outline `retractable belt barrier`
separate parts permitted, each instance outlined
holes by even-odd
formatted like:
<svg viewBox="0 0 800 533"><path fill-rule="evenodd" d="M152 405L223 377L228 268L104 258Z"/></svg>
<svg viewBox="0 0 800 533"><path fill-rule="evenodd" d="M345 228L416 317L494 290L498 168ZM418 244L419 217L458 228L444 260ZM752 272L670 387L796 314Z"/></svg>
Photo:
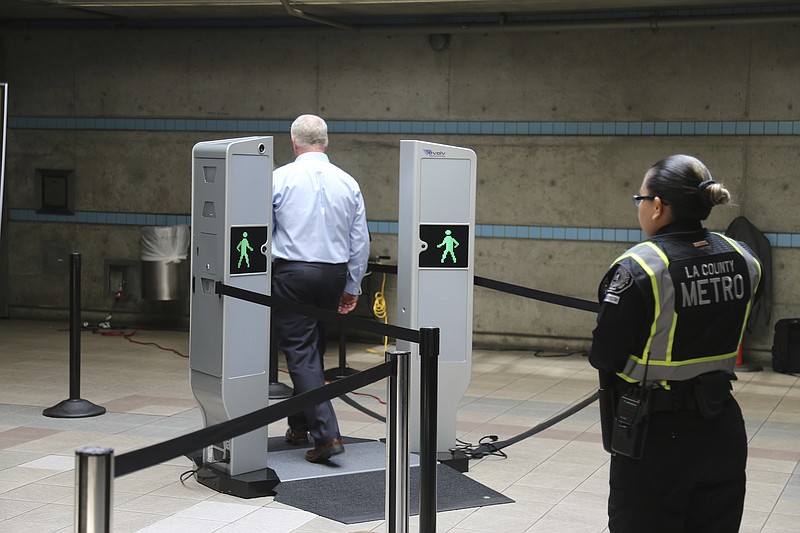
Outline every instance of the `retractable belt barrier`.
<svg viewBox="0 0 800 533"><path fill-rule="evenodd" d="M328 322L378 334L402 339L416 343L420 343L420 335L419 331L389 324L385 324L362 318L339 314L338 312L322 309L269 295L254 292L217 282L215 291L219 294L230 296L258 304L281 309Z"/></svg>
<svg viewBox="0 0 800 533"><path fill-rule="evenodd" d="M396 370L397 360L392 360L338 380L318 389L289 398L277 404L247 414L158 444L124 453L114 458L113 478L121 477L180 456L191 453L215 443L248 433L302 410L304 406L311 405L336 398L392 375ZM426 335L417 330L381 323L358 317L348 316L269 295L254 292L216 282L215 293L262 305L281 309L347 327L420 344ZM559 295L475 276L475 285L528 298L582 310L597 312L599 307L597 303ZM546 421L520 436L479 451L487 452L511 444L552 425L592 403L597 398L596 394L567 411ZM369 263L369 271L397 274L397 266ZM431 503L425 514L435 513L435 503ZM426 503L431 494L421 494L421 504ZM429 435L424 439L435 446L435 442ZM435 486L428 489L435 499Z"/></svg>
<svg viewBox="0 0 800 533"><path fill-rule="evenodd" d="M385 378L389 379L391 400L398 405L390 405L392 423L387 436L390 465L387 474L387 519L394 533L408 532L409 486L407 433L403 433L408 423L408 352L387 352L386 362L311 391L294 396L279 403L176 438L114 457L113 450L106 448L76 450L76 457L79 482L76 492L76 530L81 532L110 531L112 480L201 449L213 444L248 433L300 411L305 407L333 399ZM422 393L427 397L425 406L436 402L436 359L439 353L439 329L434 327L416 330L365 320L230 286L216 282L215 293L261 305L278 308L356 329L360 329L417 343L424 363L421 370L426 377ZM435 440L436 421L434 417L424 422L431 425L425 429L425 447L420 455L420 516L429 515L426 520L435 524L436 507ZM420 527L422 533L436 530ZM389 487L395 488L390 495Z"/></svg>
<svg viewBox="0 0 800 533"><path fill-rule="evenodd" d="M597 313L599 310L599 304L595 302L534 289L482 277L474 276L474 285L502 292L566 307ZM368 271L397 274L397 266L393 265L387 265L376 263L369 263L368 267Z"/></svg>
<svg viewBox="0 0 800 533"><path fill-rule="evenodd" d="M289 398L279 403L171 440L122 454L115 458L115 477L119 477L203 448L214 443L244 434L303 410L307 406L336 398L387 377L391 371L390 363L384 363L315 390ZM421 337L419 331L381 323L301 304L285 299L241 289L217 282L215 290L217 294L228 296L251 302L300 314L332 323L419 343Z"/></svg>
<svg viewBox="0 0 800 533"><path fill-rule="evenodd" d="M302 411L304 407L333 399L380 380L389 376L392 370L392 363L383 363L346 378L317 389L289 398L279 403L204 429L144 448L131 451L117 456L115 460L115 478L126 475L203 448L212 444L244 434L277 421L294 413Z"/></svg>
<svg viewBox="0 0 800 533"><path fill-rule="evenodd" d="M599 309L599 303L587 300L555 294L482 277L474 276L474 285L527 298L585 311L597 313ZM514 444L546 429L569 417L588 406L598 399L600 393L596 392L563 412L552 417L516 436L506 440L490 443L482 443L471 452L472 458L478 458L500 450L505 447ZM368 271L397 274L397 266L377 263L368 263Z"/></svg>

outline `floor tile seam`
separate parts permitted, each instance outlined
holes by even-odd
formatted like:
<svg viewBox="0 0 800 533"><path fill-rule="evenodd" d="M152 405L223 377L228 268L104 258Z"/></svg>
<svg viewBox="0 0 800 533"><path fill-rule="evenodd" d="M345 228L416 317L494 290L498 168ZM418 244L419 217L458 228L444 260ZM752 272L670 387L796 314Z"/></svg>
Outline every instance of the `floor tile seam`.
<svg viewBox="0 0 800 533"><path fill-rule="evenodd" d="M5 495L10 492L23 488L36 482L23 482L17 486L13 486L7 490L0 492L0 500L5 500L14 501L14 498L6 498ZM10 482L11 484L16 483L14 482Z"/></svg>
<svg viewBox="0 0 800 533"><path fill-rule="evenodd" d="M174 396L166 396L162 394L133 394L131 395L123 396L110 401L107 403L116 402L124 402L128 401L135 404L139 404L142 406L152 405L169 406L175 406L179 407L194 401L193 400Z"/></svg>
<svg viewBox="0 0 800 533"><path fill-rule="evenodd" d="M755 438L759 432L764 426L769 416L770 416L772 412L771 410L769 415L757 425L757 428L753 432L751 436L748 436L747 440L748 448L752 442ZM743 409L743 417L745 421L752 423L752 420L747 418Z"/></svg>
<svg viewBox="0 0 800 533"><path fill-rule="evenodd" d="M591 474L586 477L585 480L591 479L599 473L603 471L605 467L611 460L610 456L593 470ZM569 492L586 492L579 490L580 485L574 489ZM603 476L606 477L608 476Z"/></svg>
<svg viewBox="0 0 800 533"><path fill-rule="evenodd" d="M565 495L556 502L551 504L549 509L545 512L539 517L531 524L530 528L529 528L524 531L531 531L531 527L532 528L541 522L562 502L567 498L570 493L571 495L574 489L569 491Z"/></svg>
<svg viewBox="0 0 800 533"><path fill-rule="evenodd" d="M777 429L766 427L762 427L754 433L754 438L765 439L773 442L778 446L788 445L797 447L797 443L800 439L800 435L797 435L797 431L793 431Z"/></svg>
<svg viewBox="0 0 800 533"><path fill-rule="evenodd" d="M571 508L577 511L584 511L584 513L576 512L575 516L581 516L585 514L586 508L568 504L557 503L541 517L535 521L531 528L524 531L526 532L533 531L533 527L540 523L545 523L548 519L561 524L566 522L563 518L556 517L551 515L559 505ZM566 523L572 524L577 523L582 527L595 526L594 522L590 522L581 520L570 520ZM598 525L598 527L605 527L608 518L603 518L603 523ZM598 531L606 531L604 528Z"/></svg>
<svg viewBox="0 0 800 533"><path fill-rule="evenodd" d="M45 506L48 505L47 502L35 502L20 500L13 500L7 499L2 497L2 494L0 494L0 502L4 501L14 503L14 502L33 503L39 504L39 505L10 516L0 521L0 525L4 522L20 516L26 513L40 509ZM5 508L8 509L8 507Z"/></svg>
<svg viewBox="0 0 800 533"><path fill-rule="evenodd" d="M65 471L36 467L25 467L20 464L3 470L3 472L7 472L11 470L20 469L31 474L31 470L35 473L43 473L44 475L31 480L22 482L24 485L41 482L54 477L64 475ZM48 453L39 458L47 457Z"/></svg>
<svg viewBox="0 0 800 533"><path fill-rule="evenodd" d="M216 492L202 495L194 494L190 496L168 495L161 494L160 491L170 486L167 485L150 491L146 493L114 490L114 494L122 494L128 496L132 496L127 502L141 497L148 496L159 498L167 497L173 499L192 502L196 503L207 500L221 494Z"/></svg>
<svg viewBox="0 0 800 533"><path fill-rule="evenodd" d="M781 393L777 392L777 388L768 384L755 384L751 382L746 384L742 388L733 389L733 395L738 398L746 399L751 398L758 398L761 402L779 403L791 389L782 387L779 387L785 390Z"/></svg>
<svg viewBox="0 0 800 533"><path fill-rule="evenodd" d="M50 505L66 507L72 507L71 504L64 503L60 503L57 501L46 501L44 502L40 499L34 499L15 497L9 497L5 495L8 493L1 493L4 495L0 497L0 499L7 501L19 502L38 503L48 506ZM62 500L69 496L62 496L60 499ZM12 490L17 490L23 487L19 487ZM61 488L65 488L67 487L59 486ZM56 486L50 485L54 487Z"/></svg>
<svg viewBox="0 0 800 533"><path fill-rule="evenodd" d="M779 514L781 513L776 513L776 509L778 505L781 501L797 501L790 498L786 498L782 497L787 493L787 489L792 490L790 483L791 479L791 475L784 485L773 506L770 510L770 518L774 514Z"/></svg>
<svg viewBox="0 0 800 533"><path fill-rule="evenodd" d="M62 421L67 423L74 421L86 420L90 425L97 426L104 426L114 424L134 424L128 418L147 417L161 419L168 418L173 415L157 415L108 411L97 417L88 417L80 419L76 418L69 418L47 417L40 415L36 415L35 419L18 427L26 427L35 428L37 427L30 424L38 423L47 424L57 424ZM90 428L84 427L80 429L44 428L38 428L36 429L53 429L59 432L71 431L72 432L82 433L97 432ZM147 420L138 425L154 422L158 420ZM35 409L39 410L44 408L34 406ZM52 435L48 435L40 438L45 438ZM105 415L114 415L107 417Z"/></svg>
<svg viewBox="0 0 800 533"><path fill-rule="evenodd" d="M33 433L40 433L27 440L37 440L51 436L62 431L63 430L58 430L43 428L36 428L29 426L18 426L4 431L0 431L0 438L27 438L25 437L16 437L7 433L25 432L25 430L34 430Z"/></svg>
<svg viewBox="0 0 800 533"><path fill-rule="evenodd" d="M559 389L558 386L565 382L569 381L569 377L565 377L552 384L532 397L531 400L539 396L549 392L555 389L561 394L567 394L563 389ZM594 386L595 391L598 386Z"/></svg>
<svg viewBox="0 0 800 533"><path fill-rule="evenodd" d="M206 500L196 498L182 497L174 495L160 494L153 494L162 489L154 489L156 490L144 494L125 491L118 491L127 496L134 496L118 505L126 505L136 500L143 498L154 498L160 500L170 500L184 502L193 502L192 505ZM219 493L209 494L209 498L218 495Z"/></svg>
<svg viewBox="0 0 800 533"><path fill-rule="evenodd" d="M764 530L769 531L773 529L772 527L767 527L767 524L775 517L783 517L789 521L797 521L798 515L775 512L773 508L769 513L765 521L763 526L762 526ZM775 531L784 531L795 532L798 530L795 528L785 530L777 528L774 528Z"/></svg>
<svg viewBox="0 0 800 533"><path fill-rule="evenodd" d="M759 500L759 504L768 503L765 507L760 507L757 509L748 506L752 505L752 503L748 502L748 492L746 492L745 497L745 508L749 508L751 510L756 510L763 512L767 514L767 519L775 513L775 510L780 500L780 496L783 492L782 490L779 495L773 499L771 497L763 498ZM749 483L748 483L748 486L754 485Z"/></svg>
<svg viewBox="0 0 800 533"><path fill-rule="evenodd" d="M22 439L16 439L6 438L0 437L0 450L10 450L15 447L34 442L39 439L24 440Z"/></svg>
<svg viewBox="0 0 800 533"><path fill-rule="evenodd" d="M515 405L507 407L501 411L494 412L496 418L497 416L501 416L508 413L510 411L519 407L519 406L526 401L518 401ZM476 411L480 413L485 413L492 412L491 410L485 410L481 409ZM485 407L490 409L497 406L484 405Z"/></svg>

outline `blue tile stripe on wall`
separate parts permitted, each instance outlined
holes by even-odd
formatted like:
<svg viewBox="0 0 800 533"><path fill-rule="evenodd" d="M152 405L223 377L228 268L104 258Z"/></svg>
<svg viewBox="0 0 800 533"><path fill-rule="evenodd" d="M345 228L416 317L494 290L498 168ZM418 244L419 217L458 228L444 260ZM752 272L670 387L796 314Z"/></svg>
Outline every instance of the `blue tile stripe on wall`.
<svg viewBox="0 0 800 533"><path fill-rule="evenodd" d="M581 241L636 243L645 239L641 229L542 226L475 224L475 234L476 238L504 238L536 240ZM141 226L152 226L191 225L191 215L81 211L71 215L38 214L34 209L26 209L10 208L9 213L9 220L35 222L65 222L83 224L99 224ZM800 233L764 233L772 246L779 248L800 248ZM369 231L373 234L398 235L398 221L368 221Z"/></svg>
<svg viewBox="0 0 800 533"><path fill-rule="evenodd" d="M663 121L413 121L391 120L328 120L330 133L362 134L487 135L554 136L751 136L800 135L800 121L787 120ZM272 119L203 119L177 118L37 117L11 116L9 120L9 128L16 129L148 131L258 133L288 133L292 120Z"/></svg>
<svg viewBox="0 0 800 533"><path fill-rule="evenodd" d="M145 226L158 226L191 225L191 215L142 213L128 213L93 211L79 211L72 215L54 214L44 214L38 213L33 209L21 209L9 208L9 220L39 222L66 222L82 224L99 224Z"/></svg>
<svg viewBox="0 0 800 533"><path fill-rule="evenodd" d="M743 121L468 121L328 120L329 131L333 133L356 134L501 135L554 136L747 136L800 135L800 121L779 120ZM292 120L274 119L221 119L90 117L35 117L13 116L8 119L10 129L154 131L253 133L288 133ZM580 228L541 226L489 225L476 225L476 237L617 242L640 242L643 238L641 230L621 228ZM21 221L90 223L145 226L158 225L191 224L190 216L186 215L97 212L79 212L74 215L45 215L24 209L10 209L10 219ZM764 233L774 247L800 248L800 234L786 233ZM369 221L370 231L376 234L397 234L397 222Z"/></svg>

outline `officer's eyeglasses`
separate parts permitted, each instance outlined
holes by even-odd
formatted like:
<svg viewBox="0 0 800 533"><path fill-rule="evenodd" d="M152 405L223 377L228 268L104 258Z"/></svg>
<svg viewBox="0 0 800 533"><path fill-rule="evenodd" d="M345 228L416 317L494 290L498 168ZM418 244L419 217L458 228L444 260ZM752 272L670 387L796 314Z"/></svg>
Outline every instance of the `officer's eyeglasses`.
<svg viewBox="0 0 800 533"><path fill-rule="evenodd" d="M634 206L638 208L643 200L653 200L657 197L656 196L634 195L632 196Z"/></svg>

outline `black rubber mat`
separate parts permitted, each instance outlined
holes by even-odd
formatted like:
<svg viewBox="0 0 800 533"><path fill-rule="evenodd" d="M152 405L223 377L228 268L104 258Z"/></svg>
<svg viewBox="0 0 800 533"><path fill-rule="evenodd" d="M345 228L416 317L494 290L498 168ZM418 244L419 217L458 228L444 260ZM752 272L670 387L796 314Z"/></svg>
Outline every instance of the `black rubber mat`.
<svg viewBox="0 0 800 533"><path fill-rule="evenodd" d="M383 519L385 515L385 470L381 470L282 482L275 488L277 501L342 523L349 524ZM511 499L483 485L448 466L439 464L437 468L437 511L444 511L514 502ZM412 467L410 477L410 513L416 516L419 512L419 467Z"/></svg>

